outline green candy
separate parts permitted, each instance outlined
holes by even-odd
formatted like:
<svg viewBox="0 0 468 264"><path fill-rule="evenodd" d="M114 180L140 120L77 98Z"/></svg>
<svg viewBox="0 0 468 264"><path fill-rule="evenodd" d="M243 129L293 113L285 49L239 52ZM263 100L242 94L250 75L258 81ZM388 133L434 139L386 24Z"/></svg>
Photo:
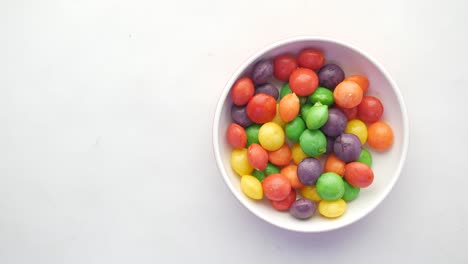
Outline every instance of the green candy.
<svg viewBox="0 0 468 264"><path fill-rule="evenodd" d="M270 163L268 163L266 167L263 171L266 176L268 176L272 174L275 174L280 173L280 169L276 166Z"/></svg>
<svg viewBox="0 0 468 264"><path fill-rule="evenodd" d="M314 103L320 102L321 104L330 106L331 105L334 103L334 99L333 92L330 90L326 88L322 87L318 87L309 97L309 99L312 103L316 104Z"/></svg>
<svg viewBox="0 0 468 264"><path fill-rule="evenodd" d="M305 123L301 117L297 117L290 122L286 124L285 128L285 132L288 139L294 142L298 142L300 137L302 133L306 128L306 127Z"/></svg>
<svg viewBox="0 0 468 264"><path fill-rule="evenodd" d="M344 186L345 190L342 199L346 201L351 201L357 198L360 192L360 188L356 187L355 187L344 181Z"/></svg>
<svg viewBox="0 0 468 264"><path fill-rule="evenodd" d="M256 170L256 169L252 172L252 176L253 176L259 180L260 182L263 181L264 178L266 177L264 172L262 171Z"/></svg>
<svg viewBox="0 0 468 264"><path fill-rule="evenodd" d="M305 117L307 113L311 108L314 105L307 103L301 106L301 113L300 113L303 118L305 118Z"/></svg>
<svg viewBox="0 0 468 264"><path fill-rule="evenodd" d="M299 142L300 146L303 151L303 152L312 157L316 157L326 152L327 146L327 140L325 135L319 130L312 130L307 129L306 128L299 138Z"/></svg>
<svg viewBox="0 0 468 264"><path fill-rule="evenodd" d="M292 92L292 91L290 87L289 83L284 84L283 86L280 90L280 99L282 99L285 95L293 93Z"/></svg>
<svg viewBox="0 0 468 264"><path fill-rule="evenodd" d="M327 122L328 118L328 107L327 105L323 105L319 102L312 106L307 112L304 118L308 129L318 129L324 125Z"/></svg>
<svg viewBox="0 0 468 264"><path fill-rule="evenodd" d="M345 192L345 187L343 179L337 174L332 172L326 172L321 175L318 179L316 185L316 190L320 197L324 200L330 201L334 201L342 198Z"/></svg>
<svg viewBox="0 0 468 264"><path fill-rule="evenodd" d="M249 146L254 143L259 144L258 134L260 129L261 125L257 124L253 124L250 126L248 126L245 130L247 137L247 146Z"/></svg>
<svg viewBox="0 0 468 264"><path fill-rule="evenodd" d="M365 164L370 167L372 166L372 157L370 153L370 152L363 148L362 149L359 158L358 157L357 161Z"/></svg>

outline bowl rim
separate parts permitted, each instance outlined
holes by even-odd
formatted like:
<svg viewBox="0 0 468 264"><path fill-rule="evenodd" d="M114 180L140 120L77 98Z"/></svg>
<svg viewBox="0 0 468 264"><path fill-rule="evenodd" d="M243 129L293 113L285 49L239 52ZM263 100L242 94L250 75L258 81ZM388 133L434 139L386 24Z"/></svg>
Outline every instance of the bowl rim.
<svg viewBox="0 0 468 264"><path fill-rule="evenodd" d="M223 177L224 181L238 202L248 209L252 214L272 225L290 231L306 233L317 233L331 231L345 227L357 222L372 212L388 195L393 188L400 176L406 160L409 143L409 123L407 109L399 87L385 68L373 57L351 44L343 41L328 37L312 35L304 35L300 36L290 37L270 43L252 54L237 68L225 85L217 103L214 118L212 132L214 152L217 166ZM270 51L284 45L301 41L318 41L327 42L339 45L354 51L368 60L380 71L389 82L396 96L401 108L403 125L403 143L401 156L398 162L398 166L394 173L395 175L379 197L377 202L361 215L341 225L324 228L318 230L298 228L285 225L281 225L271 221L267 218L256 212L252 205L242 202L240 197L241 193L232 184L226 171L225 171L221 157L219 141L218 142L220 117L224 103L234 83L245 69L261 56Z"/></svg>

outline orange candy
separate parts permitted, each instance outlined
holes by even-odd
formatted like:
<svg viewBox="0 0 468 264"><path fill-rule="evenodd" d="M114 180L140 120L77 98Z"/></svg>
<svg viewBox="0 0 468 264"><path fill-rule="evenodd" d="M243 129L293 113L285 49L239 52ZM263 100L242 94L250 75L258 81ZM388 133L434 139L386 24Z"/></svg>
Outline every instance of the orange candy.
<svg viewBox="0 0 468 264"><path fill-rule="evenodd" d="M289 122L293 120L299 113L300 109L300 103L299 99L296 94L293 93L285 95L280 101L279 104L279 114L281 118L284 122Z"/></svg>
<svg viewBox="0 0 468 264"><path fill-rule="evenodd" d="M297 173L297 165L291 164L293 165L289 165L281 169L280 174L284 175L287 179L288 178L293 188L301 188L304 186L299 180Z"/></svg>
<svg viewBox="0 0 468 264"><path fill-rule="evenodd" d="M393 138L394 138L392 129L389 125L384 122L380 121L379 121L372 124L368 127L368 137L367 142L373 149L381 151L387 150L393 143Z"/></svg>
<svg viewBox="0 0 468 264"><path fill-rule="evenodd" d="M353 81L357 83L361 88L364 94L368 91L369 84L369 80L365 76L361 75L352 75L346 78L345 77L345 81Z"/></svg>
<svg viewBox="0 0 468 264"><path fill-rule="evenodd" d="M343 108L352 108L357 106L361 102L363 95L363 91L360 86L360 85L353 81L344 81L337 85L333 93L335 102L337 105Z"/></svg>
<svg viewBox="0 0 468 264"><path fill-rule="evenodd" d="M324 168L324 172L333 172L341 176L343 176L345 172L345 167L346 163L338 158L335 154L330 154L332 155L329 155L325 163Z"/></svg>
<svg viewBox="0 0 468 264"><path fill-rule="evenodd" d="M273 164L279 166L284 166L289 164L292 158L292 152L288 144L284 144L283 146L278 149L279 150L269 152L269 161Z"/></svg>

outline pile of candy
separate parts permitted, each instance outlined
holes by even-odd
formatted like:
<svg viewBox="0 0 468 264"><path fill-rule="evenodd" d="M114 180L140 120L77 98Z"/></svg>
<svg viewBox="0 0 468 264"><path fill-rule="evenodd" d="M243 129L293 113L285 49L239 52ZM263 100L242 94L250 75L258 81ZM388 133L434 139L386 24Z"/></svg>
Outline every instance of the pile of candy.
<svg viewBox="0 0 468 264"><path fill-rule="evenodd" d="M230 93L233 103L231 110L232 121L227 130L227 141L232 146L231 165L234 172L241 176L241 188L244 194L252 199L261 200L265 196L276 210L289 211L292 216L301 219L310 218L318 208L319 213L328 218L335 218L343 215L349 202L357 198L361 189L370 186L374 178L371 153L362 146L367 146L377 151L384 151L390 148L393 142L393 133L391 127L380 120L384 110L382 102L376 97L366 95L370 82L364 75L353 75L345 78L343 70L337 64L325 64L325 58L321 52L315 49L305 49L296 57L290 54L284 54L271 59L262 60L255 64L250 75L238 79L232 88ZM274 78L285 83L281 89L270 83Z"/></svg>

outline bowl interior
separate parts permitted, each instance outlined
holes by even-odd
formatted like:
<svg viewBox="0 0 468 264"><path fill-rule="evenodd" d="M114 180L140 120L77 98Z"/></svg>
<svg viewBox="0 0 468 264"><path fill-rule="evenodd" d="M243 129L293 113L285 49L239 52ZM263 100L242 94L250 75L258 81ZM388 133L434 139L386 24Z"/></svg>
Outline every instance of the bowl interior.
<svg viewBox="0 0 468 264"><path fill-rule="evenodd" d="M375 61L356 49L342 43L329 39L305 37L287 40L277 43L265 48L245 62L232 77L224 89L216 112L213 131L214 139L214 149L218 165L228 186L239 201L243 204L254 214L272 224L290 230L306 232L317 232L335 229L352 223L366 215L382 201L391 189L399 176L406 154L408 135L408 127L405 107L397 87L382 67ZM264 58L272 58L285 52L297 54L304 48L317 48L324 53L327 63L337 63L345 72L346 76L354 74L362 74L368 77L370 84L368 95L373 95L381 99L384 106L383 120L392 126L394 134L394 143L390 150L385 152L376 152L365 146L373 155L373 164L372 168L375 176L373 184L369 187L361 190L359 197L355 200L348 203L348 208L344 215L336 219L327 219L320 216L317 211L312 218L304 221L293 218L288 212L279 212L273 209L265 197L261 202L249 199L240 190L240 176L236 175L230 165L230 157L232 149L228 144L225 135L228 126L231 122L230 111L232 103L229 97L229 90L237 79L248 74L253 64ZM277 87L281 88L281 83L276 82Z"/></svg>

